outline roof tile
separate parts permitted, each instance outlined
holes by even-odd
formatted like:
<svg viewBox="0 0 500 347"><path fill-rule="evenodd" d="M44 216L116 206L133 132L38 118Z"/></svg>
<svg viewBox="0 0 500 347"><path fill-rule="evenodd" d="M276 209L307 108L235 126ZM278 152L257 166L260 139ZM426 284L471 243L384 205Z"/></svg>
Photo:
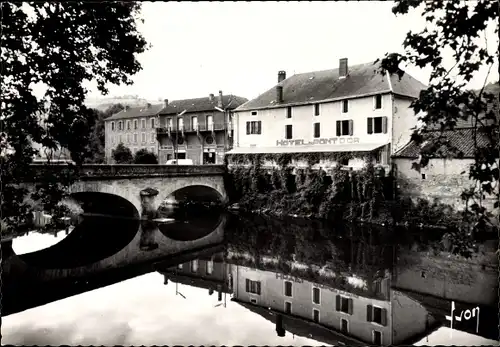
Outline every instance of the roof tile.
<svg viewBox="0 0 500 347"><path fill-rule="evenodd" d="M196 112L213 111L214 107L218 106L218 100L221 98L218 96L214 96L212 102L208 96L201 98L186 99L180 100L174 100L169 102L168 107L164 108L160 111L160 114L165 115L172 114L176 114L186 110L186 112ZM231 95L223 95L223 108L227 108L231 110L236 108L241 105L247 101L247 99L242 97Z"/></svg>

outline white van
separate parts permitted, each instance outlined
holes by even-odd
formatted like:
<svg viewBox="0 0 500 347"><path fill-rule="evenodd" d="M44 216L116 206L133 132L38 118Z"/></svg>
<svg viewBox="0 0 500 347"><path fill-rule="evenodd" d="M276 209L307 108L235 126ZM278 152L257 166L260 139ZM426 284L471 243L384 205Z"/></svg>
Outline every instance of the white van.
<svg viewBox="0 0 500 347"><path fill-rule="evenodd" d="M166 162L166 165L193 165L193 161L190 159L171 159Z"/></svg>

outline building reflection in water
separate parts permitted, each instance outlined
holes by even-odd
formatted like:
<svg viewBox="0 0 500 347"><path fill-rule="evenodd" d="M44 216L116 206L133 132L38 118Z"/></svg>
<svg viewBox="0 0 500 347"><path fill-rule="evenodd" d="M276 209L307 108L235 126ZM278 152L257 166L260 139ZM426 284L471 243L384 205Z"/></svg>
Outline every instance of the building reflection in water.
<svg viewBox="0 0 500 347"><path fill-rule="evenodd" d="M291 226L284 232L275 232L267 225L264 231L235 229L225 252L206 258L199 259L161 271L165 278L175 283L205 288L212 294L216 289L221 302L222 295L231 294L233 301L260 315L275 324L277 336L285 336L286 332L318 340L329 344L372 345L409 344L421 338L437 325L437 321L419 302L396 290L391 289L391 271L393 250L385 245L382 238L371 235L339 235L330 238L310 234L299 226Z"/></svg>

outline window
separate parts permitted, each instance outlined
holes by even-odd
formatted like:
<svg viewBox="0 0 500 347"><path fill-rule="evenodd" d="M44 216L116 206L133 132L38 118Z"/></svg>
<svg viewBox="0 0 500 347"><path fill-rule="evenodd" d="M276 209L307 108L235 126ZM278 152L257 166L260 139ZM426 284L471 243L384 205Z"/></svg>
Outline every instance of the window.
<svg viewBox="0 0 500 347"><path fill-rule="evenodd" d="M123 130L123 123L121 120L118 124L118 128L119 130Z"/></svg>
<svg viewBox="0 0 500 347"><path fill-rule="evenodd" d="M340 295L336 295L336 311L338 311L349 314L352 314L353 310L353 299L349 298Z"/></svg>
<svg viewBox="0 0 500 347"><path fill-rule="evenodd" d="M349 329L348 320L347 320L343 318L341 318L341 332L345 334L347 334L349 333Z"/></svg>
<svg viewBox="0 0 500 347"><path fill-rule="evenodd" d="M284 290L284 295L288 297L292 297L292 282L288 281L285 281L284 284L285 285Z"/></svg>
<svg viewBox="0 0 500 347"><path fill-rule="evenodd" d="M150 147L150 151L151 153L155 153L155 147Z"/></svg>
<svg viewBox="0 0 500 347"><path fill-rule="evenodd" d="M385 117L371 117L367 118L367 132L368 134L387 133L387 117L383 116Z"/></svg>
<svg viewBox="0 0 500 347"><path fill-rule="evenodd" d="M133 154L134 154L138 151L137 147L134 147L132 150Z"/></svg>
<svg viewBox="0 0 500 347"><path fill-rule="evenodd" d="M285 138L288 139L292 139L293 136L292 131L292 125L286 125L285 128Z"/></svg>
<svg viewBox="0 0 500 347"><path fill-rule="evenodd" d="M173 122L172 118L167 118L167 128L171 130L172 130L173 126Z"/></svg>
<svg viewBox="0 0 500 347"><path fill-rule="evenodd" d="M115 129L115 122L111 122L111 130L114 131Z"/></svg>
<svg viewBox="0 0 500 347"><path fill-rule="evenodd" d="M315 104L314 107L314 114L315 116L319 116L320 114L320 104Z"/></svg>
<svg viewBox="0 0 500 347"><path fill-rule="evenodd" d="M252 304L257 304L257 300L256 299L252 299L250 300Z"/></svg>
<svg viewBox="0 0 500 347"><path fill-rule="evenodd" d="M285 313L290 314L291 314L292 305L291 302L285 302Z"/></svg>
<svg viewBox="0 0 500 347"><path fill-rule="evenodd" d="M119 143L123 143L122 140L122 135L119 135L118 140L119 138Z"/></svg>
<svg viewBox="0 0 500 347"><path fill-rule="evenodd" d="M191 262L191 272L197 272L198 270L198 261L197 259L192 261Z"/></svg>
<svg viewBox="0 0 500 347"><path fill-rule="evenodd" d="M261 121L248 121L250 122L246 122L246 134L261 134Z"/></svg>
<svg viewBox="0 0 500 347"><path fill-rule="evenodd" d="M127 130L131 130L131 122L129 121L126 122L127 128Z"/></svg>
<svg viewBox="0 0 500 347"><path fill-rule="evenodd" d="M426 179L426 177L425 173L422 173L421 175L422 179Z"/></svg>
<svg viewBox="0 0 500 347"><path fill-rule="evenodd" d="M183 264L178 264L178 269L182 269L183 268Z"/></svg>
<svg viewBox="0 0 500 347"><path fill-rule="evenodd" d="M142 143L146 142L146 134L145 133L141 133L141 141Z"/></svg>
<svg viewBox="0 0 500 347"><path fill-rule="evenodd" d="M287 107L287 113L286 118L292 118L292 107Z"/></svg>
<svg viewBox="0 0 500 347"><path fill-rule="evenodd" d="M382 326L386 326L387 322L387 310L383 308L371 305L367 305L367 321L370 322L382 325Z"/></svg>
<svg viewBox="0 0 500 347"><path fill-rule="evenodd" d="M257 111L255 111L251 112L252 117L253 116L256 116L257 115Z"/></svg>
<svg viewBox="0 0 500 347"><path fill-rule="evenodd" d="M259 295L261 294L261 282L259 281L254 281L247 279L246 280L246 292Z"/></svg>
<svg viewBox="0 0 500 347"><path fill-rule="evenodd" d="M353 120L343 120L341 121L337 121L336 124L336 136L352 136L353 134Z"/></svg>
<svg viewBox="0 0 500 347"><path fill-rule="evenodd" d="M314 287L312 292L312 296L313 296L312 300L314 304L320 304L320 289L315 287Z"/></svg>
<svg viewBox="0 0 500 347"><path fill-rule="evenodd" d="M374 345L382 345L382 333L379 331L375 331L374 329L373 334L373 341Z"/></svg>
<svg viewBox="0 0 500 347"><path fill-rule="evenodd" d="M178 118L177 121L177 126L178 130L183 130L183 118L181 117L182 118Z"/></svg>
<svg viewBox="0 0 500 347"><path fill-rule="evenodd" d="M374 98L374 108L377 109L381 109L382 107L382 95L376 95Z"/></svg>
<svg viewBox="0 0 500 347"><path fill-rule="evenodd" d="M342 113L347 113L348 111L348 100L342 100Z"/></svg>
<svg viewBox="0 0 500 347"><path fill-rule="evenodd" d="M206 116L207 128L209 130L213 130L214 125L213 121L213 117L212 115L208 115Z"/></svg>
<svg viewBox="0 0 500 347"><path fill-rule="evenodd" d="M150 136L150 141L151 143L155 143L155 139L156 141L155 137L155 133L151 133Z"/></svg>
<svg viewBox="0 0 500 347"><path fill-rule="evenodd" d="M211 273L212 275L213 271L214 264L212 260L208 261L207 264L206 273L210 275Z"/></svg>
<svg viewBox="0 0 500 347"><path fill-rule="evenodd" d="M314 322L319 323L320 317L320 311L316 309L313 309L313 318Z"/></svg>
<svg viewBox="0 0 500 347"><path fill-rule="evenodd" d="M132 141L132 135L131 134L127 134L127 142L129 145Z"/></svg>
<svg viewBox="0 0 500 347"><path fill-rule="evenodd" d="M112 136L111 139L113 146L116 142L116 137L114 136Z"/></svg>
<svg viewBox="0 0 500 347"><path fill-rule="evenodd" d="M320 123L314 123L314 138L319 138L320 136Z"/></svg>
<svg viewBox="0 0 500 347"><path fill-rule="evenodd" d="M154 129L155 127L155 118L151 118L150 120L151 128Z"/></svg>
<svg viewBox="0 0 500 347"><path fill-rule="evenodd" d="M135 130L138 129L138 121L136 120L134 120L134 128Z"/></svg>
<svg viewBox="0 0 500 347"><path fill-rule="evenodd" d="M141 121L141 128L144 129L146 128L146 121L147 120L143 119Z"/></svg>
<svg viewBox="0 0 500 347"><path fill-rule="evenodd" d="M136 133L134 133L134 143L137 143L138 141L138 134Z"/></svg>
<svg viewBox="0 0 500 347"><path fill-rule="evenodd" d="M194 131L198 130L198 120L197 116L193 116L192 119L192 126L193 130L196 130Z"/></svg>

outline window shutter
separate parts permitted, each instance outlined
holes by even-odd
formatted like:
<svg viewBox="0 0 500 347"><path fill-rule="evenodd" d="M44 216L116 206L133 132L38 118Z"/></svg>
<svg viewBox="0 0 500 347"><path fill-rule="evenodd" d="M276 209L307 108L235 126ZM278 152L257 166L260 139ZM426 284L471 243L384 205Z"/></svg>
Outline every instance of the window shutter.
<svg viewBox="0 0 500 347"><path fill-rule="evenodd" d="M384 134L387 133L387 117L385 116L383 117L382 118L382 129Z"/></svg>
<svg viewBox="0 0 500 347"><path fill-rule="evenodd" d="M366 317L367 321L368 322L372 322L372 318L373 306L371 305L367 305L367 310L366 314L367 318Z"/></svg>
<svg viewBox="0 0 500 347"><path fill-rule="evenodd" d="M250 122L246 122L246 133L247 135L250 134L250 130L251 124Z"/></svg>
<svg viewBox="0 0 500 347"><path fill-rule="evenodd" d="M257 134L261 134L261 121L258 121L257 124Z"/></svg>
<svg viewBox="0 0 500 347"><path fill-rule="evenodd" d="M250 292L250 280L248 279L246 279L246 292Z"/></svg>
<svg viewBox="0 0 500 347"><path fill-rule="evenodd" d="M353 120L349 120L349 124L348 122L349 128L349 135L352 136L353 134Z"/></svg>
<svg viewBox="0 0 500 347"><path fill-rule="evenodd" d="M373 132L373 119L372 117L368 117L367 120L367 132L368 134L372 134Z"/></svg>
<svg viewBox="0 0 500 347"><path fill-rule="evenodd" d="M336 311L340 311L340 307L341 299L340 295L336 295L336 305L335 309Z"/></svg>
<svg viewBox="0 0 500 347"><path fill-rule="evenodd" d="M383 326L387 326L387 309L383 308L382 311L381 319L381 323Z"/></svg>
<svg viewBox="0 0 500 347"><path fill-rule="evenodd" d="M341 121L336 121L336 136L341 136Z"/></svg>
<svg viewBox="0 0 500 347"><path fill-rule="evenodd" d="M260 295L261 293L261 282L259 282L261 281L257 282L257 294Z"/></svg>
<svg viewBox="0 0 500 347"><path fill-rule="evenodd" d="M353 299L348 299L348 312L351 316L353 313Z"/></svg>

